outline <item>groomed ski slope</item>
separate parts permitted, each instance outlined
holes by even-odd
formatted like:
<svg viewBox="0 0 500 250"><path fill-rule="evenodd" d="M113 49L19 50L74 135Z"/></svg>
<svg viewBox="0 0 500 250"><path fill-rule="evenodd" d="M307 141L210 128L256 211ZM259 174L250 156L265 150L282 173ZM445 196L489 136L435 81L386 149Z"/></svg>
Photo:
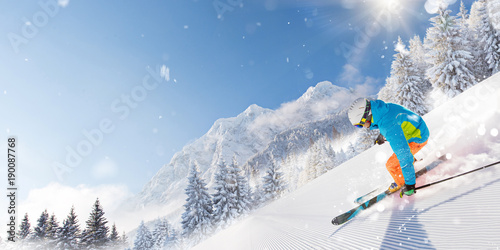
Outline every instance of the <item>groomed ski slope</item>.
<svg viewBox="0 0 500 250"><path fill-rule="evenodd" d="M391 181L385 169L385 162L392 152L387 142L381 146L375 146L296 191L252 213L233 225L194 247L196 249L415 249L500 249L500 166L496 166L420 190L413 196L400 199L398 195L392 195L343 225L335 226L330 223L333 217L354 207L353 199L380 186L387 186ZM448 177L500 160L500 73L484 81L429 113L424 117L431 131L431 137L427 149L427 156L415 165L417 169L433 161L441 154L446 154L450 159L416 181L418 186Z"/></svg>

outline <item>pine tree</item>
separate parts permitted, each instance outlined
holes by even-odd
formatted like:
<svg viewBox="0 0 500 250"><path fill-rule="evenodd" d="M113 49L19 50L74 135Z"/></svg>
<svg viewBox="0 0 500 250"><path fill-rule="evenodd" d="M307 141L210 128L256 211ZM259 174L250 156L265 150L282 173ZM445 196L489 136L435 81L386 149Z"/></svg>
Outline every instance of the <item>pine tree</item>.
<svg viewBox="0 0 500 250"><path fill-rule="evenodd" d="M111 232L109 238L109 245L113 248L117 248L121 245L120 238L118 231L116 227L116 226L115 222L112 227Z"/></svg>
<svg viewBox="0 0 500 250"><path fill-rule="evenodd" d="M409 56L415 64L415 66L417 69L417 74L420 78L421 82L421 89L424 101L425 109L429 112L431 108L427 99L427 98L432 90L432 85L426 75L426 72L429 66L426 61L426 52L423 44L419 36L415 35L414 37L410 39L409 44Z"/></svg>
<svg viewBox="0 0 500 250"><path fill-rule="evenodd" d="M19 230L17 234L18 238L22 241L27 239L31 233L31 225L29 221L28 214L26 213L21 223Z"/></svg>
<svg viewBox="0 0 500 250"><path fill-rule="evenodd" d="M278 166L273 159L266 172L266 174L263 178L263 190L264 196L266 201L273 200L281 196L285 189L286 185L283 180L283 174L280 170Z"/></svg>
<svg viewBox="0 0 500 250"><path fill-rule="evenodd" d="M483 60L487 63L488 71L485 76L488 77L500 70L500 41L498 32L494 29L489 17L486 2L485 0L479 0L481 6L478 10L479 14L480 22L478 29L478 33L480 37L479 45L483 55Z"/></svg>
<svg viewBox="0 0 500 250"><path fill-rule="evenodd" d="M125 232L126 231L124 231L121 237L121 245L123 246L127 246L128 244L128 238Z"/></svg>
<svg viewBox="0 0 500 250"><path fill-rule="evenodd" d="M153 239L151 234L148 228L145 226L144 221L142 221L138 229L136 237L134 243L134 250L146 250L153 249Z"/></svg>
<svg viewBox="0 0 500 250"><path fill-rule="evenodd" d="M424 99L425 88L424 81L420 76L419 68L410 56L410 53L406 49L400 37L399 36L395 51L398 52L394 55L395 59L391 66L391 77L393 78L395 86L395 103L399 104L415 112L420 115L423 115L428 112Z"/></svg>
<svg viewBox="0 0 500 250"><path fill-rule="evenodd" d="M235 218L251 210L251 191L248 182L246 178L243 174L238 164L235 156L233 156L232 163L229 168L228 175L229 179L234 178L235 182L234 183L234 187L233 191L236 197L235 204L237 214L236 214Z"/></svg>
<svg viewBox="0 0 500 250"><path fill-rule="evenodd" d="M80 229L78 223L77 215L75 214L74 207L72 207L68 216L63 222L63 226L57 231L57 238L56 245L58 249L79 249L79 242L78 242L80 235Z"/></svg>
<svg viewBox="0 0 500 250"><path fill-rule="evenodd" d="M152 249L159 249L157 250L163 249L163 248L169 239L169 235L171 230L171 226L169 222L165 219L158 219L155 225L154 229L152 233L152 237L153 245Z"/></svg>
<svg viewBox="0 0 500 250"><path fill-rule="evenodd" d="M490 22L497 32L500 31L500 0L489 0L487 1L487 5L488 13L490 18Z"/></svg>
<svg viewBox="0 0 500 250"><path fill-rule="evenodd" d="M426 44L428 51L428 61L430 65L427 75L434 88L433 95L438 102L443 100L437 100L443 97L451 98L461 93L475 84L475 78L469 66L469 62L472 58L471 54L463 48L463 42L458 25L456 23L456 18L450 15L450 10L440 9L438 15L430 19L434 27L428 28L427 35Z"/></svg>
<svg viewBox="0 0 500 250"><path fill-rule="evenodd" d="M395 88L394 79L391 77L387 77L386 80L386 84L381 89L377 95L377 98L380 100L385 101L383 102L394 103L395 101L395 95L394 97L395 90L396 86Z"/></svg>
<svg viewBox="0 0 500 250"><path fill-rule="evenodd" d="M235 199L229 196L235 195L231 193L230 189L227 184L230 181L228 177L228 169L225 162L220 162L217 168L217 171L214 178L215 180L214 186L215 192L213 195L213 222L214 226L219 227L224 227L231 218L230 214L232 209L230 205L229 199Z"/></svg>
<svg viewBox="0 0 500 250"><path fill-rule="evenodd" d="M101 206L98 198L97 198L90 215L88 220L86 222L86 227L82 234L81 243L84 247L89 248L101 248L105 247L108 241L108 235L109 229L107 225L107 220L104 216L104 212L102 206Z"/></svg>
<svg viewBox="0 0 500 250"><path fill-rule="evenodd" d="M32 234L32 239L36 241L41 241L46 239L47 235L47 230L49 226L49 215L46 209L43 213L42 211L42 213L37 221L37 225L34 229L33 236Z"/></svg>
<svg viewBox="0 0 500 250"><path fill-rule="evenodd" d="M185 238L189 238L193 240L192 244L200 241L203 237L211 232L211 227L212 203L205 182L201 177L196 164L192 164L188 178L188 185L185 191L187 196L185 207L185 211L182 215L182 225L183 231L182 233Z"/></svg>
<svg viewBox="0 0 500 250"><path fill-rule="evenodd" d="M59 229L59 224L54 214L53 213L50 217L48 224L47 231L47 239L51 242L55 241L57 237L57 232Z"/></svg>
<svg viewBox="0 0 500 250"><path fill-rule="evenodd" d="M482 80L484 76L484 73L488 71L487 69L488 67L484 59L484 54L482 57L482 50L478 50L476 46L479 42L481 40L477 38L477 32L471 28L470 16L462 0L459 13L457 15L457 23L459 27L460 35L462 38L462 48L470 53L472 57L468 62L468 68L470 68L473 73L476 82Z"/></svg>
<svg viewBox="0 0 500 250"><path fill-rule="evenodd" d="M480 34L482 25L483 27L484 10L483 8L485 4L484 2L477 1L472 4L470 14L467 20L467 25L469 29L470 34L470 38L473 49L473 57L472 61L474 74L477 81L481 81L489 76L491 72L485 58L486 58L486 54L480 45L481 41L483 38L483 34Z"/></svg>

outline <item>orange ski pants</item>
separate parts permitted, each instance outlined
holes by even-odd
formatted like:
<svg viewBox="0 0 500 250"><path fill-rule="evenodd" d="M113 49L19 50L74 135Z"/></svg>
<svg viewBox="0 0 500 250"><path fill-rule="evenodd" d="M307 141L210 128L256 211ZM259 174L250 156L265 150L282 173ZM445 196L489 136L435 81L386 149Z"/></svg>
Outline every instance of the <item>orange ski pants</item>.
<svg viewBox="0 0 500 250"><path fill-rule="evenodd" d="M393 154L388 160L386 164L386 167L388 171L391 175L396 183L396 184L401 185L400 186L405 184L404 176L403 175L399 161L397 158L395 153L393 153ZM409 146L412 154L414 155L424 147L427 143L427 141L425 142L420 144L413 142L409 143Z"/></svg>

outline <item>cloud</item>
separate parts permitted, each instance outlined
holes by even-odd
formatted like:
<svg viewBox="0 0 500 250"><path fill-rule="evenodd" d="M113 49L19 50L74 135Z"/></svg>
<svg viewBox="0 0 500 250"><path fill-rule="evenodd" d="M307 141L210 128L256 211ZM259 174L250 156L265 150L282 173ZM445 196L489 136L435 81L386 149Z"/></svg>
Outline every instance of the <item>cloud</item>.
<svg viewBox="0 0 500 250"><path fill-rule="evenodd" d="M162 78L164 78L167 82L170 81L170 71L169 67L168 67L164 65L162 65L160 74Z"/></svg>
<svg viewBox="0 0 500 250"><path fill-rule="evenodd" d="M112 177L114 177L118 171L118 167L114 161L107 157L105 159L101 161L92 168L92 175L97 179L102 179Z"/></svg>
<svg viewBox="0 0 500 250"><path fill-rule="evenodd" d="M71 0L58 0L58 5L64 8L67 7L70 1Z"/></svg>
<svg viewBox="0 0 500 250"><path fill-rule="evenodd" d="M425 8L428 13L433 14L437 13L439 9L439 7L447 8L450 5L454 4L457 1L455 0L427 0L425 4Z"/></svg>
<svg viewBox="0 0 500 250"><path fill-rule="evenodd" d="M360 97L363 96L367 96L375 94L378 90L379 85L380 81L372 77L367 76L363 76L360 70L351 64L346 64L343 66L343 70L340 75L339 80L343 85L352 86L356 95Z"/></svg>
<svg viewBox="0 0 500 250"><path fill-rule="evenodd" d="M104 185L93 187L82 185L75 187L66 186L59 183L53 182L42 188L32 189L25 200L20 201L18 208L18 222L22 219L25 213L28 213L31 225L35 225L36 221L44 210L47 210L50 215L54 214L60 224L67 216L72 206L75 206L75 212L78 216L79 223L81 229L85 228L85 222L88 218L96 199L98 198L105 212L105 216L108 220L109 226L116 222L118 230L122 231L127 229L119 226L125 224L126 220L115 215L123 202L132 196L127 187L123 185ZM8 219L3 217L2 221Z"/></svg>

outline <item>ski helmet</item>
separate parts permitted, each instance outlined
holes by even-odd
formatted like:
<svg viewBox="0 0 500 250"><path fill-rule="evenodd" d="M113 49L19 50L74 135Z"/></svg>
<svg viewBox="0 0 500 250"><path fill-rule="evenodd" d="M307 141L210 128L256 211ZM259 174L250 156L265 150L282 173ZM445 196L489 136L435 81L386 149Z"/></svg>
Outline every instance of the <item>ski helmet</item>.
<svg viewBox="0 0 500 250"><path fill-rule="evenodd" d="M371 107L370 102L368 99L364 98L360 98L356 100L355 100L348 111L348 117L350 121L354 126L361 127L364 125L371 114Z"/></svg>

